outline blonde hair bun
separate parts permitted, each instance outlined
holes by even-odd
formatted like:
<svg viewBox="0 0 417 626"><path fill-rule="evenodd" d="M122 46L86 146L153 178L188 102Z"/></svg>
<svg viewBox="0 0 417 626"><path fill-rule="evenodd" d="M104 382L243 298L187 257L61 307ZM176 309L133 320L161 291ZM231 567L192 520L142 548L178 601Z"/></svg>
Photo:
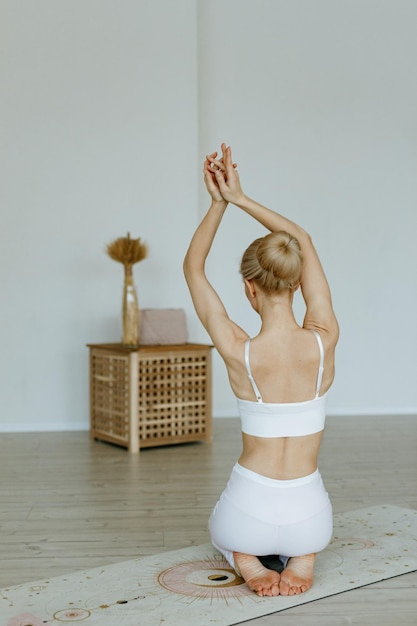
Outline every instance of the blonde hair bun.
<svg viewBox="0 0 417 626"><path fill-rule="evenodd" d="M242 258L240 270L243 278L248 280L253 279L265 292L278 292L288 289L296 289L300 283L303 259L301 249L297 239L285 231L271 232L264 237L256 239L245 251Z"/></svg>

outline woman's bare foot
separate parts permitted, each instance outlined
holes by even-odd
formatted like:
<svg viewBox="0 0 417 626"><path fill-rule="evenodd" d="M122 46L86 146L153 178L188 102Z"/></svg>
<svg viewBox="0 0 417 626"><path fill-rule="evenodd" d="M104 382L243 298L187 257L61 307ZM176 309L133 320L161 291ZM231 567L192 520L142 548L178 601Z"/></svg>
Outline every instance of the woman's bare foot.
<svg viewBox="0 0 417 626"><path fill-rule="evenodd" d="M233 554L236 566L239 570L240 575L242 576L250 589L257 593L258 596L279 596L280 573L270 570L264 567L256 556L249 555L235 552Z"/></svg>
<svg viewBox="0 0 417 626"><path fill-rule="evenodd" d="M313 571L316 554L310 554L305 556L293 557L288 561L287 567L281 572L279 590L280 595L289 596L298 595L306 591L312 586L313 580Z"/></svg>

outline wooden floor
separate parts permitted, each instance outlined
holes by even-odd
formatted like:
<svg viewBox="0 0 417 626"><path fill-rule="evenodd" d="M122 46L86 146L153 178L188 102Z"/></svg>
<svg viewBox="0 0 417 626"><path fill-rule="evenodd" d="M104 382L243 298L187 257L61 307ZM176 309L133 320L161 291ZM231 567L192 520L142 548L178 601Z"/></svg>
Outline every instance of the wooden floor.
<svg viewBox="0 0 417 626"><path fill-rule="evenodd" d="M88 433L3 434L0 439L0 588L73 571L207 542L207 519L240 451L239 422L235 419L215 419L214 424L214 440L212 445L200 443L147 449L137 455L130 455L123 449L105 443L89 441ZM372 505L385 503L417 509L417 417L329 418L321 453L320 467L336 513ZM341 625L380 626L405 626L417 624L417 572L247 622L252 626L279 624L283 626L337 626Z"/></svg>

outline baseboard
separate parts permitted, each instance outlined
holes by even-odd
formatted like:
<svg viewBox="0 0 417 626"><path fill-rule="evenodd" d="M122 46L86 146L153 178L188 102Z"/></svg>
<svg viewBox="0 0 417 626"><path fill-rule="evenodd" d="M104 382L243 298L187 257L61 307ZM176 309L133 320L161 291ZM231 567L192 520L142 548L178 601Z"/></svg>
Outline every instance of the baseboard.
<svg viewBox="0 0 417 626"><path fill-rule="evenodd" d="M84 431L88 431L90 427L88 421L66 421L57 423L47 422L30 423L26 422L18 423L0 423L0 433L48 432ZM395 415L396 416L415 416L417 420L417 407L385 407L330 407L328 413L328 418L337 417L349 417L362 416L366 417ZM233 409L218 409L213 412L213 418L238 418L237 410Z"/></svg>
<svg viewBox="0 0 417 626"><path fill-rule="evenodd" d="M84 421L65 421L63 422L55 423L51 422L25 423L8 423L0 424L0 433L12 433L35 432L55 432L78 431L89 431L89 423Z"/></svg>

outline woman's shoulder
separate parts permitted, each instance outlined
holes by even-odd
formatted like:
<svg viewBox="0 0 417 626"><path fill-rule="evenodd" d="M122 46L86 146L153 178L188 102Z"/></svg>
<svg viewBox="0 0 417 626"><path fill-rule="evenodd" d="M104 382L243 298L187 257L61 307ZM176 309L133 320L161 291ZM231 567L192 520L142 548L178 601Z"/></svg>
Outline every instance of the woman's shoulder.
<svg viewBox="0 0 417 626"><path fill-rule="evenodd" d="M326 351L330 351L334 350L337 344L339 337L339 327L336 320L334 324L330 324L325 327L321 325L308 322L304 324L303 329L304 331L308 331L317 336L319 341L322 343Z"/></svg>

